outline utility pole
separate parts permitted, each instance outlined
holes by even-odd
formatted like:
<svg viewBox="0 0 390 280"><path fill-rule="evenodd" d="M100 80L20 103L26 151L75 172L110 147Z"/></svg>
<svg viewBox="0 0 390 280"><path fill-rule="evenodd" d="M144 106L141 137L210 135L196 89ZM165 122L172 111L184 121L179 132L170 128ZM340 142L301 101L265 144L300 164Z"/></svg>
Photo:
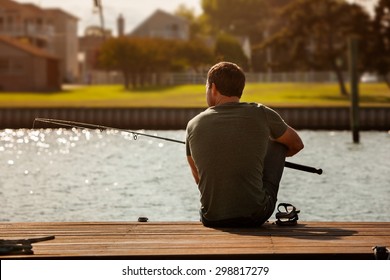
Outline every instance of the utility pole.
<svg viewBox="0 0 390 280"><path fill-rule="evenodd" d="M104 17L103 12L102 0L93 0L94 4L94 7L98 10L100 18L101 29L102 31L103 41L104 41L106 36L105 31Z"/></svg>

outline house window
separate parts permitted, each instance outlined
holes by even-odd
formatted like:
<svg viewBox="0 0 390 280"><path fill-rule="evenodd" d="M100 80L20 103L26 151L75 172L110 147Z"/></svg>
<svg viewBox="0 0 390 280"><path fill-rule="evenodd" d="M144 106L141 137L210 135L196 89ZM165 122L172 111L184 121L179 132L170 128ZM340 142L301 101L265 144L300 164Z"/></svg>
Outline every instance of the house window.
<svg viewBox="0 0 390 280"><path fill-rule="evenodd" d="M23 59L19 58L0 58L0 74L7 74L20 75L24 73L25 71L25 63Z"/></svg>
<svg viewBox="0 0 390 280"><path fill-rule="evenodd" d="M176 33L174 32L178 32L179 28L180 27L176 24L172 24L172 28L171 26L173 32Z"/></svg>
<svg viewBox="0 0 390 280"><path fill-rule="evenodd" d="M170 24L166 25L164 30L160 30L162 31L162 36L165 38L173 39L177 39L178 35L179 27L178 25L174 23L175 24Z"/></svg>

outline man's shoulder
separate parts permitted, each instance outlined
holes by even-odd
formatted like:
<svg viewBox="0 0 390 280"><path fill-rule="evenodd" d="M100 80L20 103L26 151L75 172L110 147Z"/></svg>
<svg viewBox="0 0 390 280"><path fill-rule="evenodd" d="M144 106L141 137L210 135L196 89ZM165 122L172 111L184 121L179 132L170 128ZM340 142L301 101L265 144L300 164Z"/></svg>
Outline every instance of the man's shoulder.
<svg viewBox="0 0 390 280"><path fill-rule="evenodd" d="M268 107L260 103L250 102L252 103L240 103L244 106L241 107L245 108L245 111L252 112L250 113L258 115L259 113L261 114L265 113L263 112L268 109Z"/></svg>
<svg viewBox="0 0 390 280"><path fill-rule="evenodd" d="M249 103L240 103L249 108L258 109L267 109L269 108L265 105L261 103L251 102Z"/></svg>
<svg viewBox="0 0 390 280"><path fill-rule="evenodd" d="M276 113L276 111L270 107L267 106L263 104L258 103L258 108L262 109L264 112L268 114L269 113Z"/></svg>
<svg viewBox="0 0 390 280"><path fill-rule="evenodd" d="M212 109L208 108L206 109L193 117L193 118L189 120L187 127L189 127L200 121L204 118L208 116L211 112L211 110Z"/></svg>

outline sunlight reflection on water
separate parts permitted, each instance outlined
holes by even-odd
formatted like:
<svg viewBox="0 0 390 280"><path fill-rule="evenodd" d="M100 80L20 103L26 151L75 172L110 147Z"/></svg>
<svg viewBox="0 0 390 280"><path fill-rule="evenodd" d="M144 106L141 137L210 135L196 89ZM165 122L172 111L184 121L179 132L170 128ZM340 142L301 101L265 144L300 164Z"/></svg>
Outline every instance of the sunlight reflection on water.
<svg viewBox="0 0 390 280"><path fill-rule="evenodd" d="M0 221L135 221L140 216L147 216L152 221L198 220L199 195L186 162L185 145L172 143L140 136L135 140L132 134L114 130L49 129L33 130L22 129L16 130L7 129L0 131ZM390 134L383 132L362 132L360 145L352 144L350 132L318 131L300 131L305 144L305 150L289 161L324 169L324 174L320 176L289 169L285 170L280 190L279 202L291 202L301 209L300 220L353 221L390 221L387 211L390 194L390 176L388 176L390 157ZM185 140L185 131L145 131L144 133L180 140Z"/></svg>

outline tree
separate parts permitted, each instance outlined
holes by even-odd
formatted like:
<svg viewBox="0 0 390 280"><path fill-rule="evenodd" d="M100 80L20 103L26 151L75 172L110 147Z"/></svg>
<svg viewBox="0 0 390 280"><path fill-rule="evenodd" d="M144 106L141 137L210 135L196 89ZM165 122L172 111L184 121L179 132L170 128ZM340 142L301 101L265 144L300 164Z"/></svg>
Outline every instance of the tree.
<svg viewBox="0 0 390 280"><path fill-rule="evenodd" d="M155 74L158 82L161 73L171 71L181 71L190 67L197 69L203 65L211 63L212 57L211 51L198 41L191 41L187 42L154 38L138 38L121 37L117 38L111 38L104 43L100 51L99 59L101 66L108 69L120 71L123 75L124 85L125 89L129 89L131 85L134 89L138 86L144 86L151 82L151 75Z"/></svg>
<svg viewBox="0 0 390 280"><path fill-rule="evenodd" d="M99 63L101 66L111 70L117 70L122 72L124 80L124 85L125 89L129 89L132 69L136 66L137 62L136 59L140 51L130 38L122 37L117 38L112 38L107 40L102 46L99 55Z"/></svg>
<svg viewBox="0 0 390 280"><path fill-rule="evenodd" d="M188 21L189 25L189 34L190 40L193 40L199 37L200 33L202 33L202 22L199 17L196 16L194 9L188 7L183 4L180 4L176 10L174 15L180 16Z"/></svg>
<svg viewBox="0 0 390 280"><path fill-rule="evenodd" d="M270 2L274 2L267 0L202 0L202 8L204 13L202 19L206 22L209 27L209 35L216 36L220 33L233 35L237 37L249 37L251 45L259 44L263 39L266 24L271 17L270 10ZM258 66L258 60L252 60L250 64L256 70L260 70L260 66Z"/></svg>
<svg viewBox="0 0 390 280"><path fill-rule="evenodd" d="M215 56L220 60L230 61L239 65L244 69L248 69L248 59L245 55L242 48L240 42L236 38L231 36L227 34L222 33L218 35L215 47Z"/></svg>
<svg viewBox="0 0 390 280"><path fill-rule="evenodd" d="M203 18L210 26L209 30L211 35L215 36L219 33L226 33L241 37L249 37L252 48L252 52L250 64L253 71L263 71L267 68L266 61L266 52L261 49L254 49L254 46L258 45L272 32L272 28L279 23L284 24L283 20L275 13L282 7L294 0L206 0L202 0L202 6L204 13ZM279 53L272 50L273 55L278 56Z"/></svg>
<svg viewBox="0 0 390 280"><path fill-rule="evenodd" d="M111 38L104 43L101 49L99 59L101 65L106 68L122 72L124 80L124 88L129 89L131 84L133 88L137 87L138 85L142 86L146 84L147 78L151 73L159 73L170 68L170 67L174 61L173 54L175 48L175 44L166 40L161 39L139 38L120 37L118 38Z"/></svg>
<svg viewBox="0 0 390 280"><path fill-rule="evenodd" d="M269 11L266 0L202 0L202 7L205 15L213 28L214 33L217 33L221 31L225 33L229 33L240 36L249 36L251 40L256 41L256 38L260 38L263 36L259 33L262 22L265 18L266 13Z"/></svg>
<svg viewBox="0 0 390 280"><path fill-rule="evenodd" d="M285 7L281 13L281 16L285 22L284 27L271 36L269 40L259 47L263 49L268 46L272 46L278 49L284 49L288 55L278 64L290 65L291 70L303 69L324 70L330 70L335 73L339 83L340 88L340 92L343 96L348 94L347 90L345 86L342 72L346 69L346 58L348 43L348 38L353 35L357 35L360 39L360 54L364 57L367 53L368 47L366 38L370 35L370 20L369 16L360 6L342 1L330 0L296 0Z"/></svg>
<svg viewBox="0 0 390 280"><path fill-rule="evenodd" d="M202 41L198 39L193 39L187 42L183 42L182 45L181 52L177 55L182 58L186 67L186 68L190 68L198 72L202 71L203 66L211 64L215 62L215 57L211 49Z"/></svg>
<svg viewBox="0 0 390 280"><path fill-rule="evenodd" d="M372 23L373 39L369 42L372 42L372 47L368 62L372 70L378 73L378 75L382 77L390 89L390 80L389 76L390 70L390 0L380 0L375 8L375 16Z"/></svg>

